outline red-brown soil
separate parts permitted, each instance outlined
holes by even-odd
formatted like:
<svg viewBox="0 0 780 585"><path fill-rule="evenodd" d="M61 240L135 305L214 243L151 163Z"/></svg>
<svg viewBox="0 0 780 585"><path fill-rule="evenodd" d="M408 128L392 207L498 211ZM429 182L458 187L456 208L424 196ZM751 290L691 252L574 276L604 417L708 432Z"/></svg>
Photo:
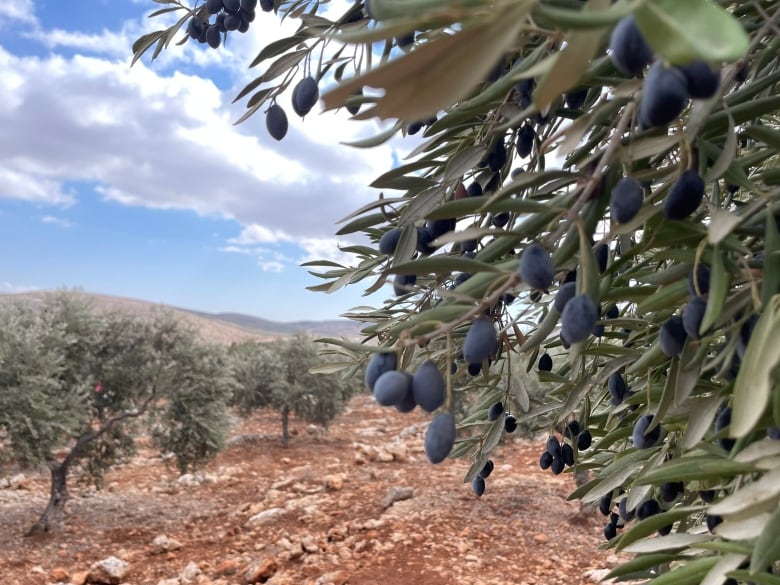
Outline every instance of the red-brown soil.
<svg viewBox="0 0 780 585"><path fill-rule="evenodd" d="M537 468L544 439L534 442L515 437L498 447L484 497L477 498L462 480L470 462L458 459L431 466L422 451L423 435L429 416L419 411L406 415L376 405L368 395L355 398L325 434L293 419L294 436L286 449L278 439L279 421L274 412L262 412L237 425L232 435L255 435L254 440L235 442L203 470L203 479L187 484L153 452L143 449L135 460L108 473L104 490L98 492L71 481L72 496L63 531L33 539L21 536L44 507L48 486L46 476L29 472L20 487L0 490L0 578L3 585L41 585L58 581L80 583L93 562L112 555L130 564L123 584L243 585L254 568L254 583L284 584L417 585L473 584L490 585L571 585L598 580L594 574L616 562L610 551L600 550L604 518L564 499L573 488L571 473L554 476ZM180 549L156 554L151 541L162 534L181 543ZM394 488L412 487L413 496L383 508L382 499ZM269 519L247 523L251 516L272 509Z"/></svg>

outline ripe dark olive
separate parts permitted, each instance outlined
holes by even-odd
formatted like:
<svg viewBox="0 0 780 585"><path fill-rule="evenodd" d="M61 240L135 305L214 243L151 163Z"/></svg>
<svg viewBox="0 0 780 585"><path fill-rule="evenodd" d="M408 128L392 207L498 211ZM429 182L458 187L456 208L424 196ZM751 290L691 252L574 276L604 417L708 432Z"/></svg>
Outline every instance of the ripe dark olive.
<svg viewBox="0 0 780 585"><path fill-rule="evenodd" d="M221 42L221 34L218 27L215 25L210 25L206 32L206 40L210 47L215 49L218 48Z"/></svg>
<svg viewBox="0 0 780 585"><path fill-rule="evenodd" d="M524 282L533 288L538 289L547 289L552 283L554 275L554 266L550 253L543 247L537 244L533 244L525 249L522 253L520 260L519 273Z"/></svg>
<svg viewBox="0 0 780 585"><path fill-rule="evenodd" d="M293 109L298 115L303 117L310 112L312 108L316 105L319 99L319 91L317 83L313 77L307 76L299 81L294 88L292 94L292 103Z"/></svg>
<svg viewBox="0 0 780 585"><path fill-rule="evenodd" d="M684 482L667 482L659 485L659 495L662 500L667 503L670 503L677 499L684 491Z"/></svg>
<svg viewBox="0 0 780 585"><path fill-rule="evenodd" d="M397 296L401 296L413 292L413 287L416 282L416 275L404 275L398 274L394 276L393 284L394 294Z"/></svg>
<svg viewBox="0 0 780 585"><path fill-rule="evenodd" d="M590 448L592 444L592 436L589 430L585 429L587 430L582 431L577 438L577 442L578 450L582 451L586 450Z"/></svg>
<svg viewBox="0 0 780 585"><path fill-rule="evenodd" d="M463 353L465 361L469 364L480 364L497 350L498 346L498 342L496 330L492 320L484 316L476 319L472 324L467 333L463 343Z"/></svg>
<svg viewBox="0 0 780 585"><path fill-rule="evenodd" d="M605 271L607 266L609 253L609 247L603 242L596 245L593 249L599 271L601 274Z"/></svg>
<svg viewBox="0 0 780 585"><path fill-rule="evenodd" d="M424 448L427 458L434 464L442 462L449 454L453 447L456 435L456 428L454 416L450 413L446 412L442 412L435 415L433 419L427 428L424 440Z"/></svg>
<svg viewBox="0 0 780 585"><path fill-rule="evenodd" d="M704 315L707 305L707 301L701 297L695 297L686 305L682 315L683 326L688 336L694 339L700 339L700 330Z"/></svg>
<svg viewBox="0 0 780 585"><path fill-rule="evenodd" d="M627 223L633 219L641 208L644 198L643 190L641 185L637 180L632 177L625 177L616 184L611 193L610 210L612 220L619 224Z"/></svg>
<svg viewBox="0 0 780 585"><path fill-rule="evenodd" d="M373 391L375 382L380 375L387 371L395 370L397 366L397 353L374 353L367 365L364 376L364 380L366 385L369 390Z"/></svg>
<svg viewBox="0 0 780 585"><path fill-rule="evenodd" d="M277 104L273 104L266 113L266 126L269 133L273 138L279 141L285 137L288 129L288 119L282 107Z"/></svg>
<svg viewBox="0 0 780 585"><path fill-rule="evenodd" d="M553 364L552 358L549 354L545 353L540 358L538 364L538 369L541 371L546 371L548 372L552 370Z"/></svg>
<svg viewBox="0 0 780 585"><path fill-rule="evenodd" d="M647 449L656 444L660 437L661 428L660 425L656 426L648 435L647 430L653 421L654 417L653 415L644 415L638 419L633 429L632 437L634 444L637 449Z"/></svg>
<svg viewBox="0 0 780 585"><path fill-rule="evenodd" d="M700 263L696 265L696 269L689 272L688 281L688 290L691 297L702 296L709 293L710 283L710 270L707 265ZM696 286L698 284L698 291L697 293ZM694 282L694 274L696 280Z"/></svg>
<svg viewBox="0 0 780 585"><path fill-rule="evenodd" d="M233 31L238 30L241 25L242 21L241 16L237 13L230 13L225 16L224 25L227 31Z"/></svg>
<svg viewBox="0 0 780 585"><path fill-rule="evenodd" d="M636 514L639 520L643 520L649 517L660 513L661 509L659 503L654 499L650 499L641 503L636 510Z"/></svg>
<svg viewBox="0 0 780 585"><path fill-rule="evenodd" d="M488 459L482 469L479 473L479 476L486 480L492 472L494 468L494 464L492 460Z"/></svg>
<svg viewBox="0 0 780 585"><path fill-rule="evenodd" d="M394 406L400 413L407 413L412 411L416 408L417 404L415 400L412 385L411 373L405 372L404 373L409 380L405 394L399 401L394 404Z"/></svg>
<svg viewBox="0 0 780 585"><path fill-rule="evenodd" d="M380 375L375 382L373 391L374 397L379 404L383 406L392 406L402 401L405 396L410 380L406 373L398 370L389 370Z"/></svg>
<svg viewBox="0 0 780 585"><path fill-rule="evenodd" d="M488 420L492 422L498 419L500 415L504 413L504 407L502 401L497 401L490 406L488 410Z"/></svg>
<svg viewBox="0 0 780 585"><path fill-rule="evenodd" d="M223 4L222 0L207 0L204 4L206 12L210 15L214 15L220 12L223 8Z"/></svg>
<svg viewBox="0 0 780 585"><path fill-rule="evenodd" d="M555 458L561 458L561 445L558 439L554 436L550 436L547 441L546 446L546 450Z"/></svg>
<svg viewBox="0 0 780 585"><path fill-rule="evenodd" d="M467 193L469 197L475 197L483 195L483 190L481 184L475 181L469 185L467 189Z"/></svg>
<svg viewBox="0 0 780 585"><path fill-rule="evenodd" d="M695 170L689 169L684 172L678 179L672 187L664 200L663 209L664 216L669 219L676 220L681 220L692 214L699 206L704 196L705 188L703 180Z"/></svg>
<svg viewBox="0 0 780 585"><path fill-rule="evenodd" d="M403 228L393 228L383 233L379 241L378 245L380 253L388 255L392 255L395 251L398 243L403 232Z"/></svg>
<svg viewBox="0 0 780 585"><path fill-rule="evenodd" d="M473 492L477 497L481 497L484 493L486 487L486 483L484 478L478 475L473 478L472 483L472 488Z"/></svg>
<svg viewBox="0 0 780 585"><path fill-rule="evenodd" d="M630 15L620 20L611 33L609 49L612 62L619 71L625 75L634 77L639 75L652 60L653 56L652 49L648 46L637 25L634 17Z"/></svg>
<svg viewBox="0 0 780 585"><path fill-rule="evenodd" d="M700 60L678 67L686 79L688 92L692 98L703 99L712 97L716 92L720 83L720 75L719 71L713 68L706 62Z"/></svg>
<svg viewBox="0 0 780 585"><path fill-rule="evenodd" d="M592 299L585 294L575 296L567 302L563 311L561 319L562 324L561 333L568 343L574 343L585 340L591 333L598 318L598 309Z"/></svg>
<svg viewBox="0 0 780 585"><path fill-rule="evenodd" d="M723 522L723 518L718 515L712 515L708 514L705 516L705 520L708 530L713 534L716 527Z"/></svg>
<svg viewBox="0 0 780 585"><path fill-rule="evenodd" d="M614 406L621 404L628 394L628 388L623 377L619 372L614 372L608 379L608 387L611 399L610 403Z"/></svg>
<svg viewBox="0 0 780 585"><path fill-rule="evenodd" d="M584 104L587 97L588 92L588 88L586 86L585 88L577 89L565 95L565 103L568 108L576 110L581 108Z"/></svg>
<svg viewBox="0 0 780 585"><path fill-rule="evenodd" d="M446 384L444 379L436 364L433 360L426 360L416 371L413 376L412 386L414 401L424 410L428 412L433 412L443 405L446 397Z"/></svg>
<svg viewBox="0 0 780 585"><path fill-rule="evenodd" d="M509 433L513 433L517 428L517 421L515 416L511 414L507 414L504 421L504 426L505 432Z"/></svg>
<svg viewBox="0 0 780 585"><path fill-rule="evenodd" d="M553 457L546 449L541 455L539 461L540 469L544 470L548 469L551 465L553 461Z"/></svg>
<svg viewBox="0 0 780 585"><path fill-rule="evenodd" d="M573 466L575 461L573 448L568 443L564 443L561 448L561 457L565 464L565 465L570 467Z"/></svg>
<svg viewBox="0 0 780 585"><path fill-rule="evenodd" d="M430 233L433 240L444 234L454 230L456 225L456 220L454 219L439 219L426 222L426 228Z"/></svg>
<svg viewBox="0 0 780 585"><path fill-rule="evenodd" d="M518 131L516 141L516 149L517 155L521 158L525 158L529 156L533 149L536 134L532 126L525 123Z"/></svg>
<svg viewBox="0 0 780 585"><path fill-rule="evenodd" d="M617 527L614 523L610 522L604 525L604 536L607 541L611 540L617 536Z"/></svg>
<svg viewBox="0 0 780 585"><path fill-rule="evenodd" d="M558 475L563 472L565 466L563 460L559 458L553 458L553 460L550 467L553 474Z"/></svg>
<svg viewBox="0 0 780 585"><path fill-rule="evenodd" d="M706 503L710 503L714 501L717 495L716 490L700 490L699 493L699 497Z"/></svg>
<svg viewBox="0 0 780 585"><path fill-rule="evenodd" d="M609 516L612 508L612 492L609 493L602 496L599 502L599 511L605 516Z"/></svg>
<svg viewBox="0 0 780 585"><path fill-rule="evenodd" d="M650 69L644 81L643 90L638 112L638 119L642 128L650 128L667 126L678 117L687 104L689 97L686 80L683 74L676 68L664 66L661 61L657 61Z"/></svg>
<svg viewBox="0 0 780 585"><path fill-rule="evenodd" d="M567 282L560 286L558 292L555 297L553 303L555 309L560 313L562 313L567 302L576 295L576 282Z"/></svg>
<svg viewBox="0 0 780 585"><path fill-rule="evenodd" d="M659 333L659 343L662 350L667 356L672 357L679 354L682 350L687 336L681 316L673 316L661 326Z"/></svg>
<svg viewBox="0 0 780 585"><path fill-rule="evenodd" d="M569 438L573 438L580 434L581 427L580 422L574 419L569 421L568 421L564 430L564 435Z"/></svg>

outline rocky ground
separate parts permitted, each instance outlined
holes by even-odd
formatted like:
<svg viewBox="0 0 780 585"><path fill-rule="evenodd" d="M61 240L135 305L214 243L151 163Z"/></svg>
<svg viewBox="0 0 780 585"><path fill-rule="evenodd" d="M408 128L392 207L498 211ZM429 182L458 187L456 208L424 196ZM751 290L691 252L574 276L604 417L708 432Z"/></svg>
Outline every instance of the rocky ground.
<svg viewBox="0 0 780 585"><path fill-rule="evenodd" d="M431 466L421 449L427 416L419 411L405 416L376 405L369 396L360 396L327 432L293 421L294 438L286 449L278 440L278 419L272 412L262 412L237 426L229 448L199 474L180 476L151 451L142 450L136 460L109 473L102 492L73 484L65 528L59 533L31 539L21 536L44 507L48 487L45 475L0 473L0 570L3 585L112 582L130 585L348 584L353 585L437 585L469 583L475 585L569 585L598 581L617 560L609 551L600 550L604 518L564 499L574 486L569 473L555 477L536 465L545 438L534 442L513 437L498 449L485 495L478 499L462 481L469 463L463 459Z"/></svg>

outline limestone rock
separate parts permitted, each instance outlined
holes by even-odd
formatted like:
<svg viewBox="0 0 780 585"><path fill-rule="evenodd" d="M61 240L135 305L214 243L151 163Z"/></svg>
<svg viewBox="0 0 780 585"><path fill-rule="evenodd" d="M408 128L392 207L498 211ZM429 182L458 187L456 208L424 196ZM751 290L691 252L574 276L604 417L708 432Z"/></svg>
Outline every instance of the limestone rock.
<svg viewBox="0 0 780 585"><path fill-rule="evenodd" d="M180 574L180 581L181 585L195 585L199 583L198 579L202 573L200 569L196 563L190 561L185 567Z"/></svg>
<svg viewBox="0 0 780 585"><path fill-rule="evenodd" d="M405 487L393 486L386 495L380 502L381 508L388 508L396 502L412 498L414 494L412 487Z"/></svg>
<svg viewBox="0 0 780 585"><path fill-rule="evenodd" d="M178 550L182 547L181 543L174 539L170 538L167 535L161 534L154 538L151 544L153 554L160 554L167 552Z"/></svg>
<svg viewBox="0 0 780 585"><path fill-rule="evenodd" d="M272 520L285 512L285 508L270 508L255 514L248 519L245 525L250 528L256 526L261 525Z"/></svg>
<svg viewBox="0 0 780 585"><path fill-rule="evenodd" d="M316 585L347 585L349 581L349 576L346 572L342 571L333 571L324 574L317 579Z"/></svg>
<svg viewBox="0 0 780 585"><path fill-rule="evenodd" d="M328 491L338 491L343 488L344 480L343 476L339 474L333 474L325 476L324 480L325 486Z"/></svg>
<svg viewBox="0 0 780 585"><path fill-rule="evenodd" d="M124 579L129 571L129 564L122 560L113 556L111 556L91 564L89 571L88 581L92 583L104 585L119 585Z"/></svg>

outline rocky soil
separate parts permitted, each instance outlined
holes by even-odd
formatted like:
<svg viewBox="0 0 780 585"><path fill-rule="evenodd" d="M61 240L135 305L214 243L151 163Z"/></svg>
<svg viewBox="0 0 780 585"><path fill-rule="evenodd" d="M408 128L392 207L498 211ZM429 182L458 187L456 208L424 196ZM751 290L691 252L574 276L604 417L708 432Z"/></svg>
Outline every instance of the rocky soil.
<svg viewBox="0 0 780 585"><path fill-rule="evenodd" d="M134 461L109 473L102 492L79 485L74 477L65 527L61 532L32 539L21 536L45 506L48 485L46 475L0 470L0 573L3 585L42 585L52 583L120 583L128 585L243 585L249 583L276 585L437 585L469 583L475 585L549 585L597 582L618 559L601 548L604 518L564 499L574 486L570 473L554 476L538 468L537 460L544 443L513 437L498 448L485 495L478 499L462 481L469 464L465 459L429 465L421 447L428 416L418 411L407 416L376 405L369 396L355 398L327 432L293 420L294 437L286 449L278 438L278 419L273 412L261 412L236 426L229 448L199 474L180 476L152 451L143 449Z"/></svg>

